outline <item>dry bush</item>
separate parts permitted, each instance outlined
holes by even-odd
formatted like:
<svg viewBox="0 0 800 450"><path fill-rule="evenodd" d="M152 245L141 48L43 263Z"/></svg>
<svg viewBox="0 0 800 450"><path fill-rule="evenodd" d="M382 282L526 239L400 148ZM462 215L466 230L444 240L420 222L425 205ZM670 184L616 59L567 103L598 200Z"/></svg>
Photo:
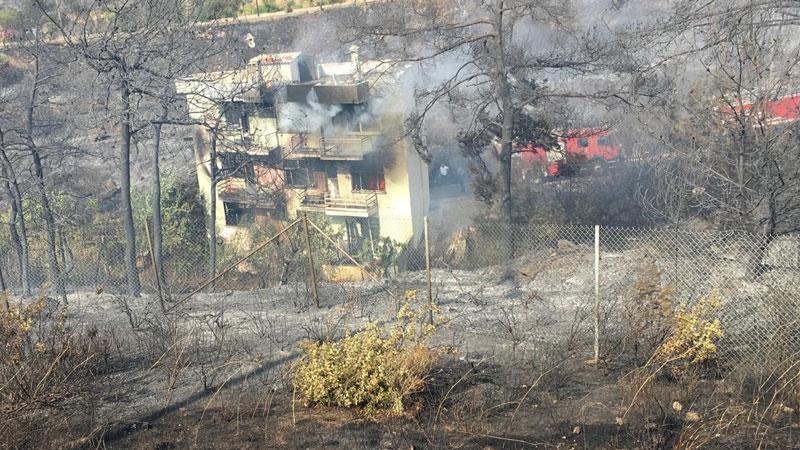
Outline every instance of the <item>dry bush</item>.
<svg viewBox="0 0 800 450"><path fill-rule="evenodd" d="M788 357L777 359L767 359L763 366L753 367L749 364L729 373L706 402L708 406L698 411L690 422L686 424L679 437L676 448L692 449L706 447L749 448L796 448L800 428L800 351L796 351Z"/></svg>
<svg viewBox="0 0 800 450"><path fill-rule="evenodd" d="M307 405L317 405L364 408L367 413L385 411L393 415L400 415L407 411L409 397L423 389L437 353L427 344L427 339L434 331L433 325L423 325L430 306L417 304L415 291L408 291L406 295L406 301L397 314L397 321L386 329L382 329L375 323L369 323L361 330L338 341L308 342L303 345L303 357L295 367L293 383Z"/></svg>
<svg viewBox="0 0 800 450"><path fill-rule="evenodd" d="M94 327L82 330L73 330L66 323L66 313L63 307L53 307L54 302L43 296L30 304L10 307L0 312L0 408L0 446L36 446L36 439L47 443L49 433L58 434L57 425L63 426L68 418L80 410L83 414L93 393L93 381L109 367L111 342Z"/></svg>
<svg viewBox="0 0 800 450"><path fill-rule="evenodd" d="M671 323L671 334L654 354L654 361L663 365L670 365L673 372L681 372L693 365L698 365L707 363L715 358L718 350L717 341L724 335L718 315L721 304L717 291L715 291L690 306L682 305L677 308L673 315Z"/></svg>
<svg viewBox="0 0 800 450"><path fill-rule="evenodd" d="M634 362L639 363L642 356L646 357L653 354L661 345L670 333L670 318L672 310L674 290L668 286L662 286L661 273L653 262L649 261L640 267L631 294L625 298L623 303L624 325L621 342L622 347L621 356L631 351Z"/></svg>

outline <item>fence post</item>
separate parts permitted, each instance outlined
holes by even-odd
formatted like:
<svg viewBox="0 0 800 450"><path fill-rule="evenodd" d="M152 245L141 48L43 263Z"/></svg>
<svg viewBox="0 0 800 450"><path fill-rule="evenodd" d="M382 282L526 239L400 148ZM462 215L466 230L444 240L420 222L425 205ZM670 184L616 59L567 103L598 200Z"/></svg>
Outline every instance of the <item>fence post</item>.
<svg viewBox="0 0 800 450"><path fill-rule="evenodd" d="M599 284L600 278L600 226L595 224L594 231L594 298L595 302L594 333L594 363L598 365L600 356L600 347L599 343L600 339L600 321L601 317L600 308L600 288Z"/></svg>
<svg viewBox="0 0 800 450"><path fill-rule="evenodd" d="M319 310L320 304L317 288L317 280L310 238L307 213L304 213L303 222L303 227L306 246L306 249L309 267L312 292L316 306Z"/></svg>
<svg viewBox="0 0 800 450"><path fill-rule="evenodd" d="M0 291L4 292L5 290L6 292L6 285L4 275L2 269L2 265L0 265Z"/></svg>
<svg viewBox="0 0 800 450"><path fill-rule="evenodd" d="M162 312L166 314L166 309L163 298L162 292L162 288L159 271L159 267L157 264L154 253L153 245L148 224L147 218L144 222L151 263L153 270L155 278L158 297L160 304Z"/></svg>
<svg viewBox="0 0 800 450"><path fill-rule="evenodd" d="M429 320L431 325L434 325L433 309L434 305L432 291L431 269L430 260L429 226L428 217L427 214L424 218L424 235L425 257L427 280L427 290L429 309Z"/></svg>

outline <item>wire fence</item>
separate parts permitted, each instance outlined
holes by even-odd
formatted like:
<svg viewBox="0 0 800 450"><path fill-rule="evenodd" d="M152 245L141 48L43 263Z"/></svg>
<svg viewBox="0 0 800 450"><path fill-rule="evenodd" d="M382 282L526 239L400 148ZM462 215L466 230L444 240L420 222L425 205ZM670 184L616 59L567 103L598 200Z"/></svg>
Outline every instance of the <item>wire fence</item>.
<svg viewBox="0 0 800 450"><path fill-rule="evenodd" d="M467 227L455 227L444 219L429 224L427 246L421 232L405 245L361 235L316 217L289 223L266 223L219 238L215 270L211 270L208 236L203 233L187 236L164 252L162 273L158 277L146 238L137 251L137 272L144 296L161 299L164 310L193 302L192 295L257 293L259 298L273 297L285 300L296 311L332 308L347 304L362 311L358 316L370 320L395 311L405 292L412 290L436 303L440 320L451 324L441 341L464 348L464 352L514 354L535 351L555 342L591 357L597 345L600 359L614 360L638 345L644 327L668 316L677 308L715 293L722 300L718 314L724 335L719 344L720 360L727 365L761 366L769 359L787 358L800 347L800 239L792 235L767 240L740 233L706 232L677 227L645 229L555 225L504 226L496 221L476 221ZM100 234L81 242L62 240L57 255L68 300L85 299L102 294L124 297L130 295L124 260L124 240ZM28 276L32 294L41 291L56 294L48 275L47 253L34 246ZM5 287L18 295L24 294L20 266L14 251L5 251L0 262ZM654 304L654 290L670 290L668 304ZM414 224L385 219L378 226L388 228Z"/></svg>

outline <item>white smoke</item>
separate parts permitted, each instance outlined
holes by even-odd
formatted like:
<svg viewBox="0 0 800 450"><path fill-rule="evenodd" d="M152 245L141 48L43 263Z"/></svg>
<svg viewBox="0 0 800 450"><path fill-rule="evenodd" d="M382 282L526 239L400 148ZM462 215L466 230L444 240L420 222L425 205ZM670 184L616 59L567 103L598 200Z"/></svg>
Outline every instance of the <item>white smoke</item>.
<svg viewBox="0 0 800 450"><path fill-rule="evenodd" d="M312 88L309 92L306 103L287 102L281 105L279 117L279 128L295 132L310 132L314 133L331 127L333 118L342 111L342 106L335 104L321 104L318 100Z"/></svg>

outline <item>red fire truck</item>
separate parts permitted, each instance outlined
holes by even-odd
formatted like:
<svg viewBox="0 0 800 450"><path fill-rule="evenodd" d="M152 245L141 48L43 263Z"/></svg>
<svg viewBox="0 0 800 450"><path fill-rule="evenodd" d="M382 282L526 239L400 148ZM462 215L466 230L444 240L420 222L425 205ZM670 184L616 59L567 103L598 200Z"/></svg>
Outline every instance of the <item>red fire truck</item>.
<svg viewBox="0 0 800 450"><path fill-rule="evenodd" d="M531 144L515 150L513 166L516 180L529 180L536 182L548 178L571 176L586 171L601 173L609 166L619 161L621 157L620 146L613 140L613 130L605 128L582 128L563 131L558 134L559 148L548 149L541 147L536 147Z"/></svg>

